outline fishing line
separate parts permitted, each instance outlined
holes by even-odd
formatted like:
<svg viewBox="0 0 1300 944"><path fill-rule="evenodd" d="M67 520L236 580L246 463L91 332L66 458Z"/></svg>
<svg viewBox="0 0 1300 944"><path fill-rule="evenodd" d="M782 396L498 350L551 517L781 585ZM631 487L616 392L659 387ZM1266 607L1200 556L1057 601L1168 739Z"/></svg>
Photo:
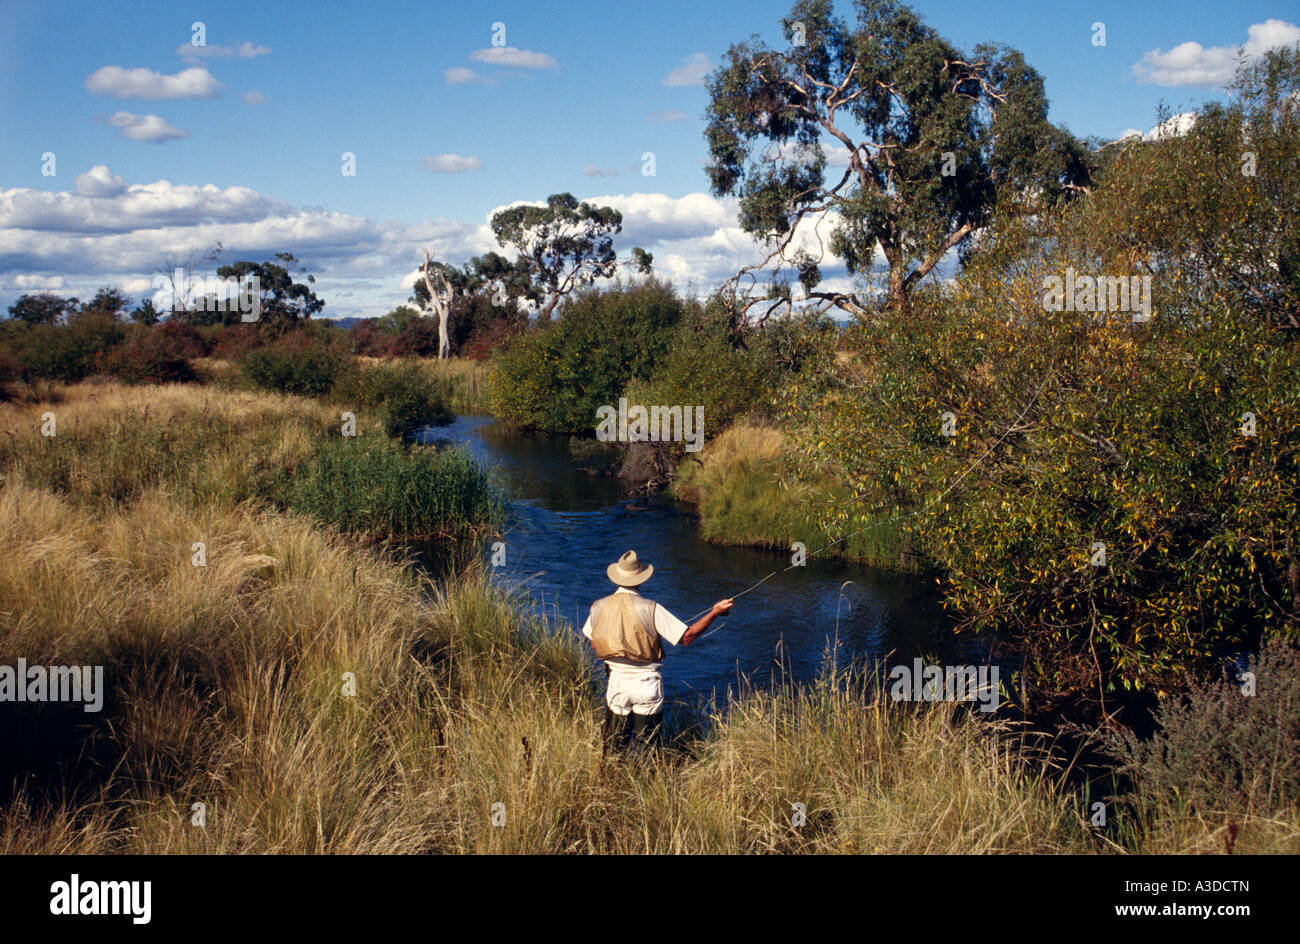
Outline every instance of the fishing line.
<svg viewBox="0 0 1300 944"><path fill-rule="evenodd" d="M830 547L862 532L886 523L922 514L945 497L1015 431L1020 429L1020 423L1034 405L1050 381L1055 369L1055 364L1029 402L1004 433L978 458L938 495L918 509L875 521L831 541L805 556L805 560L818 554ZM772 578L803 564L799 562L791 564L768 575L728 599L734 600L754 590ZM689 625L710 611L711 606L686 621ZM698 638L705 639L723 626L719 625ZM862 495L845 503L850 504L862 500Z"/></svg>

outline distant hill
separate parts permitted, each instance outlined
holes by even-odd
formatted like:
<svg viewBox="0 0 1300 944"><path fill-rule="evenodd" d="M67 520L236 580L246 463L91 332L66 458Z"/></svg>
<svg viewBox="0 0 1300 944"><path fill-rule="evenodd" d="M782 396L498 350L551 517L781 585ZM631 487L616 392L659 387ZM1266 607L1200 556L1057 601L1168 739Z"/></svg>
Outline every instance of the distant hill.
<svg viewBox="0 0 1300 944"><path fill-rule="evenodd" d="M330 322L341 328L348 330L352 329L362 322L368 319L357 316L349 316L335 319L322 319Z"/></svg>

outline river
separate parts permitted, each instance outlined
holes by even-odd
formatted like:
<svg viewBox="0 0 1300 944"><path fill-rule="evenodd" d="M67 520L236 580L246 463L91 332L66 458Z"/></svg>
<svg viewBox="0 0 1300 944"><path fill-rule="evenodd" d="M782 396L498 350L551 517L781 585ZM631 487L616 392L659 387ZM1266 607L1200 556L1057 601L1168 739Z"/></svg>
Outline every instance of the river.
<svg viewBox="0 0 1300 944"><path fill-rule="evenodd" d="M720 598L730 597L791 562L788 553L712 545L700 539L697 519L687 509L668 502L631 512L616 480L581 471L568 450L568 437L524 436L487 416L460 416L449 425L421 431L420 441L460 443L497 475L511 497L511 520L505 537L505 565L494 570L500 580L526 586L535 607L579 630L593 601L615 589L605 575L606 566L630 548L656 569L641 591L687 622ZM694 711L715 696L721 703L745 681L765 687L776 677L801 682L816 678L832 653L840 667L884 659L893 664L921 655L953 665L979 662L981 649L973 640L953 634L932 579L838 561L810 558L806 564L776 576L737 600L733 612L688 648L668 647L664 673L667 699L678 710Z"/></svg>

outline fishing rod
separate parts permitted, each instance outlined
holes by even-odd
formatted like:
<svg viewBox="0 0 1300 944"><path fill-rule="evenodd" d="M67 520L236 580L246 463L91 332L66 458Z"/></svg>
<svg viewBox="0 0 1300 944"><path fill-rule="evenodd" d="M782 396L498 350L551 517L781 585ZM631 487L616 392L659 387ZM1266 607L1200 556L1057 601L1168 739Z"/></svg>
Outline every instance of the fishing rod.
<svg viewBox="0 0 1300 944"><path fill-rule="evenodd" d="M1014 432L1021 428L1020 423L1034 405L1050 381L1055 369L1053 364L1043 382L1028 403L1000 438L970 465L944 490L920 508L875 521L831 541L805 556L805 560L853 536L883 524L922 514L945 497ZM754 590L772 578L802 565L802 561L772 572L728 599L734 600ZM713 607L708 607L685 622L689 625L710 611ZM719 625L698 638L703 639L718 631L723 626ZM850 504L862 500L863 496L858 496L845 504ZM724 623L727 617L723 616L720 621Z"/></svg>

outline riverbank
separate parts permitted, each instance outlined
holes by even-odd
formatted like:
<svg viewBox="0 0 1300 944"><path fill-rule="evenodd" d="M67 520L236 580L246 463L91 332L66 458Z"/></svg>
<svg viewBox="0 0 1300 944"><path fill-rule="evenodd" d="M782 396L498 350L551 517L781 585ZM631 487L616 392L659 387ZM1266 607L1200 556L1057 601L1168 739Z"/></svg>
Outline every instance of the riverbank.
<svg viewBox="0 0 1300 944"><path fill-rule="evenodd" d="M358 356L355 361L361 367L414 365L443 385L447 395L449 408L456 414L478 414L488 412L488 384L491 373L491 362L456 358L441 361L429 358L379 358ZM209 357L196 357L192 362L195 372L205 383L235 389L240 388L238 364L226 359Z"/></svg>
<svg viewBox="0 0 1300 944"><path fill-rule="evenodd" d="M54 411L64 432L98 428L102 448L79 463L40 461L12 446L0 458L0 663L104 665L107 695L101 714L69 706L22 706L20 724L7 725L0 852L994 852L1221 851L1230 825L1237 852L1300 852L1300 815L1290 806L1188 809L1164 781L1138 770L1107 831L1090 827L1088 798L1071 785L1049 743L942 703L907 707L841 675L809 688L751 692L713 718L706 736L687 736L656 765L600 764L600 698L589 655L568 625L547 619L473 568L435 586L377 544L256 499L258 477L310 453L313 431L336 423L332 408L304 398L213 390L76 385L43 403L0 405L3 442L25 442L44 411ZM202 393L209 419L207 450L165 466L123 446L125 430L136 429L135 443L158 442L185 401ZM205 543L205 566L193 566L195 541Z"/></svg>
<svg viewBox="0 0 1300 944"><path fill-rule="evenodd" d="M829 478L815 484L798 481L790 472L784 434L772 427L736 425L709 439L698 457L689 453L680 461L671 490L673 495L698 509L703 538L719 544L772 548L794 552L794 542L802 543L805 554L817 551L824 557L836 557L877 567L913 573L924 570L901 529L889 522L861 522L843 530L830 530L819 516L826 508L851 503L852 495Z"/></svg>

